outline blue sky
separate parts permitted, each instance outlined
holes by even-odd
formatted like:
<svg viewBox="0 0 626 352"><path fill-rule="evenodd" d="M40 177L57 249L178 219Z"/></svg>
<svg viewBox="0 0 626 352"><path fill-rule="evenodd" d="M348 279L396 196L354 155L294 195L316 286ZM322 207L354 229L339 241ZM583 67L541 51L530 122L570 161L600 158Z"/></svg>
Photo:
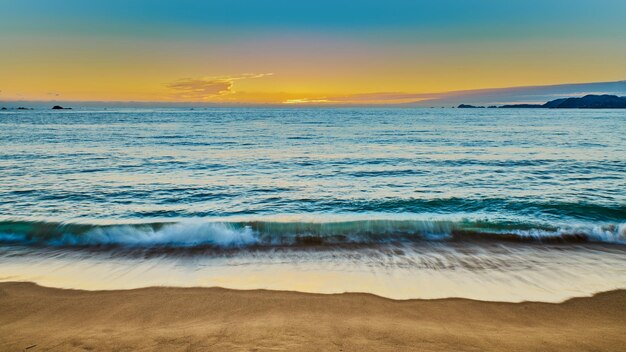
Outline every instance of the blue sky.
<svg viewBox="0 0 626 352"><path fill-rule="evenodd" d="M0 45L11 54L0 56L0 73L6 78L0 85L0 99L45 99L51 95L78 100L176 100L272 102L327 100L352 94L383 93L426 93L533 85L626 80L626 0L569 1L547 0L508 1L478 0L307 1L213 1L111 0L107 1L51 0L0 0Z"/></svg>

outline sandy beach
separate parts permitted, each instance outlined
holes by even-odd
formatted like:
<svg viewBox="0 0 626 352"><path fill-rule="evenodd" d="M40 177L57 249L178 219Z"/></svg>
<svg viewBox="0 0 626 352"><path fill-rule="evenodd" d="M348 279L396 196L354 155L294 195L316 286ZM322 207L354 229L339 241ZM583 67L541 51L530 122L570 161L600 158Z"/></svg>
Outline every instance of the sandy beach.
<svg viewBox="0 0 626 352"><path fill-rule="evenodd" d="M324 295L262 290L240 291L215 288L152 288L118 291L87 291L46 288L30 283L0 283L0 351L81 351L85 350L114 351L282 351L532 351L620 351L626 344L626 291L621 290L597 294L593 297L572 299L560 304L538 303L503 303L453 299L395 301L367 294Z"/></svg>
<svg viewBox="0 0 626 352"><path fill-rule="evenodd" d="M396 352L411 351L490 352L626 352L626 20L626 0L314 1L0 0L0 64L0 352L77 351L177 351Z"/></svg>

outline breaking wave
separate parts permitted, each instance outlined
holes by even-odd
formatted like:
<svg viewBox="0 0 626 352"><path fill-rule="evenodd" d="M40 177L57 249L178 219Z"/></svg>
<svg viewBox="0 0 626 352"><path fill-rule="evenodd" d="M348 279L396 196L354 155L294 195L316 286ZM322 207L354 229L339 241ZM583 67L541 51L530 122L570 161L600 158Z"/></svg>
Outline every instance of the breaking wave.
<svg viewBox="0 0 626 352"><path fill-rule="evenodd" d="M626 244L626 223L594 225L559 226L516 223L511 222L423 220L368 220L308 222L252 221L224 221L186 220L188 221L133 224L98 225L93 224L5 221L0 223L0 243L12 244L68 247L120 246L125 247L203 247L232 248L254 246L303 246L357 244L373 244L424 241L487 241L549 243L599 242L621 244Z"/></svg>

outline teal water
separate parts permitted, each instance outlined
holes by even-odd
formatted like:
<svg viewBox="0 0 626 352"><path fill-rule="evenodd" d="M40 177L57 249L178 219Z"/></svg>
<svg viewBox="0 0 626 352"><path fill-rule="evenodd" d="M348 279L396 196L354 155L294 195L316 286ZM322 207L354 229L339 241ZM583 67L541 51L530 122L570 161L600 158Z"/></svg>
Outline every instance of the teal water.
<svg viewBox="0 0 626 352"><path fill-rule="evenodd" d="M0 240L69 244L74 243L93 244L99 240L115 244L235 244L293 242L298 236L333 237L333 242L383 240L397 234L401 237L449 236L455 230L513 234L529 237L577 235L608 242L623 242L626 213L626 114L621 110L394 109L223 109L206 109L29 111L0 112ZM96 225L150 223L158 226L137 228L137 241L128 230L122 236L106 227L92 237L66 225L77 223ZM204 219L208 227L198 235L198 225L178 226L171 240L158 229L189 220ZM284 221L305 223L298 227L281 225ZM221 229L234 230L237 234L223 235Z"/></svg>
<svg viewBox="0 0 626 352"><path fill-rule="evenodd" d="M426 109L223 109L131 109L0 112L0 281L31 281L50 286L90 289L117 289L158 285L181 286L218 286L242 289L261 288L326 293L351 291L368 292L392 298L431 298L454 297L511 301L530 300L555 301L626 286L626 112L617 110Z"/></svg>

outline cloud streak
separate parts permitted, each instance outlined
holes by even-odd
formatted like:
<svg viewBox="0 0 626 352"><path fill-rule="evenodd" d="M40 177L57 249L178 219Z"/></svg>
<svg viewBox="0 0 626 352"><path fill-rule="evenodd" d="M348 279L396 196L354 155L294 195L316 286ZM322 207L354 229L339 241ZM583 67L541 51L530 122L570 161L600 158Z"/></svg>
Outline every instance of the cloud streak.
<svg viewBox="0 0 626 352"><path fill-rule="evenodd" d="M200 100L207 100L235 93L234 86L234 82L239 80L260 78L273 75L273 73L262 73L260 74L248 73L232 76L207 77L201 78L184 78L167 84L166 87L169 88L178 99L191 100L195 99Z"/></svg>
<svg viewBox="0 0 626 352"><path fill-rule="evenodd" d="M314 103L326 105L361 105L365 104L384 105L397 105L412 106L457 105L461 103L484 104L535 103L543 103L553 99L590 94L610 94L622 96L626 96L626 81L617 81L615 82L602 82L520 87L485 89L430 93L377 92L318 98L314 97L286 100L282 104L309 104Z"/></svg>

